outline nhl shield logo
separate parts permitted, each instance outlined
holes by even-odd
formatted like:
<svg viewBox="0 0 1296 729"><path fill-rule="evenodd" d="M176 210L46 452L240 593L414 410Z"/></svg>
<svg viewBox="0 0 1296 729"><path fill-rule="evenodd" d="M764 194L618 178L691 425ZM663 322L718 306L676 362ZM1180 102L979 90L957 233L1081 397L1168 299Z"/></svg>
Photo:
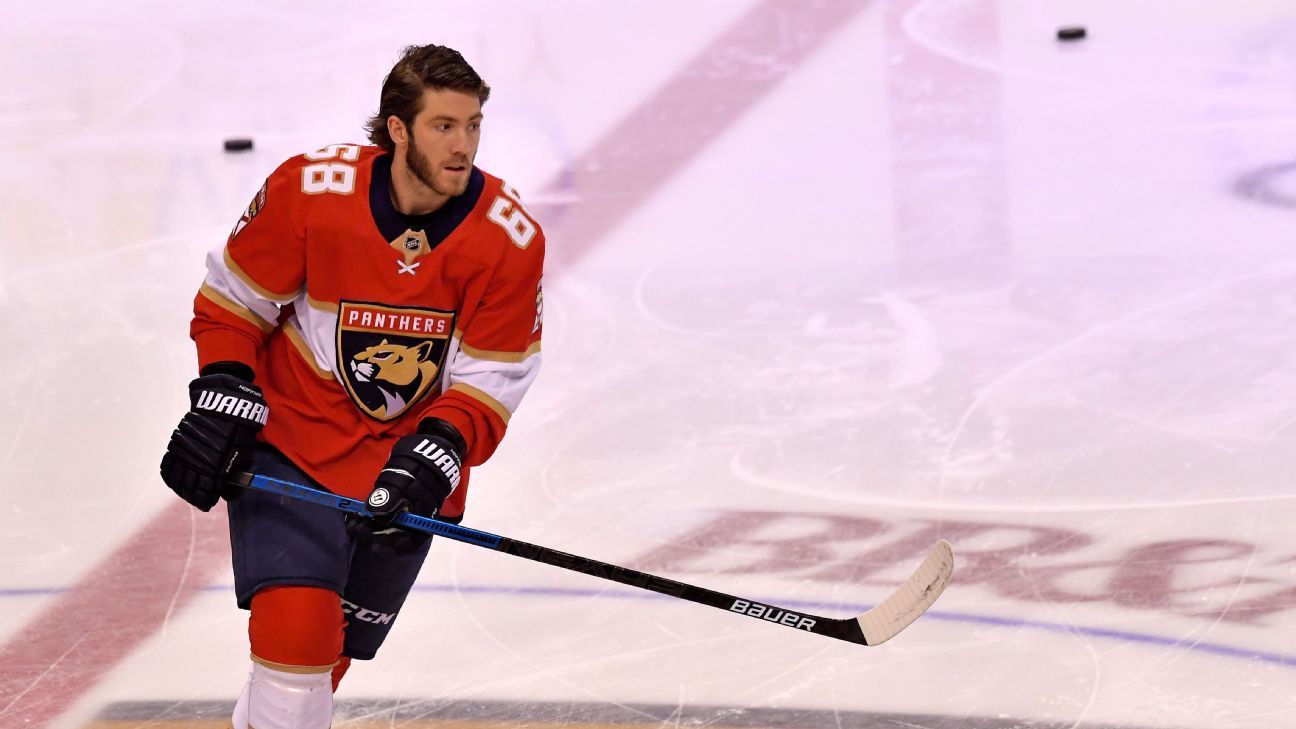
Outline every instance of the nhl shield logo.
<svg viewBox="0 0 1296 729"><path fill-rule="evenodd" d="M454 328L454 313L414 307L396 307L344 300L340 302L337 335L338 371L353 402L366 414L378 420L387 421L397 418L430 393L438 389L439 376Z"/></svg>

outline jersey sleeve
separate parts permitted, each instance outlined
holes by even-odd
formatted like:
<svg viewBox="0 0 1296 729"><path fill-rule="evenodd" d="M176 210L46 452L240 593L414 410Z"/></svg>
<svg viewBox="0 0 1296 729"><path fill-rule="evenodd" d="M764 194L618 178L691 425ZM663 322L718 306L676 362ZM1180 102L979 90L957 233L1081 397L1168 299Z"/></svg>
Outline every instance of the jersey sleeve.
<svg viewBox="0 0 1296 729"><path fill-rule="evenodd" d="M305 283L305 230L298 213L301 193L298 158L286 162L271 174L242 215L225 243L209 252L206 261L206 275L194 302L194 317L189 331L197 346L200 368L217 361L237 361L255 369L258 351L277 324L281 306L295 298Z"/></svg>
<svg viewBox="0 0 1296 729"><path fill-rule="evenodd" d="M510 419L537 375L541 362L542 309L543 303L541 284L545 240L539 228L524 250L511 243L483 293L479 307L460 335L448 363L447 386L419 418L436 417L451 423L464 437L467 448L465 464L470 466L484 463L499 445Z"/></svg>

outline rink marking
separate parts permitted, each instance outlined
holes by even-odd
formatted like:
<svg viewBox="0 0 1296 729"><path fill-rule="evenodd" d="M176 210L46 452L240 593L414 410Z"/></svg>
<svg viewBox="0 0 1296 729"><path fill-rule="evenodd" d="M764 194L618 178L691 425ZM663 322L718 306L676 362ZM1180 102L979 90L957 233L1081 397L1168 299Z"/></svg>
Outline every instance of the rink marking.
<svg viewBox="0 0 1296 729"><path fill-rule="evenodd" d="M581 201L581 217L568 219L555 232L569 245L550 248L549 269L555 272L584 255L780 84L870 2L821 0L801 4L801 12L789 14L783 0L762 0L723 30L582 155L571 169ZM228 541L212 540L224 523L224 514L201 515L174 499L140 530L130 536L105 559L89 567L88 576L64 591L0 646L0 724L19 716L26 729L37 729L51 722L171 619L228 560ZM662 108L681 109L691 126L660 123ZM550 183L543 194L568 188L565 174ZM185 543L212 542L206 550L181 550ZM176 585L168 594L156 595L157 585ZM75 653L73 661L60 658Z"/></svg>
<svg viewBox="0 0 1296 729"><path fill-rule="evenodd" d="M511 722L464 720L431 720L427 721L402 721L400 725L403 729L514 729L522 726L543 729L563 727L580 727L584 729L661 729L661 723L645 724L594 724L562 722ZM142 719L131 721L93 721L86 725L86 729L140 729L141 722L147 722L147 729L228 729L229 720L199 720L157 721ZM338 729L392 729L389 721L366 721L348 722L335 722L332 726ZM709 724L714 729L729 729L732 725Z"/></svg>
<svg viewBox="0 0 1296 729"><path fill-rule="evenodd" d="M219 572L229 555L224 513L204 515L175 499L89 571L76 585L48 592L53 600L0 646L0 727L15 721L33 729L48 724L139 645L165 626L170 617L195 597ZM158 590L161 585L174 585L172 590Z"/></svg>
<svg viewBox="0 0 1296 729"><path fill-rule="evenodd" d="M791 12L786 0L760 1L718 35L575 161L560 185L552 183L541 195L560 195L566 186L574 186L581 213L578 217L567 216L550 238L565 244L547 249L548 263L564 267L589 253L595 245L652 197L651 193L667 184L787 78L863 10L876 4L870 0L797 0L797 12ZM662 109L671 109L670 123L663 123Z"/></svg>
<svg viewBox="0 0 1296 729"><path fill-rule="evenodd" d="M526 701L465 698L428 700L408 699L345 699L338 701L333 726L339 729L390 729L397 726L412 729L509 729L529 726L536 729L660 729L664 727L709 727L713 729L823 729L827 727L850 727L854 729L885 729L948 726L948 715L889 713L830 708L768 708L696 704L601 703L586 701ZM233 702L191 701L138 701L114 703L105 707L87 729L138 729L224 728ZM982 729L1018 729L1027 725L1040 729L1132 729L1132 725L1034 720L1000 714L995 717L966 717L967 724Z"/></svg>
<svg viewBox="0 0 1296 729"><path fill-rule="evenodd" d="M1259 661L1296 669L1296 656L1198 641L1096 627L1073 625L1021 618L1011 618L944 611L929 611L923 617L942 621L989 625L1008 628L1024 628L1070 635L1077 635L1207 653L1223 657ZM444 585L416 585L413 591L417 593L439 593L535 596L569 598L606 597L627 600L675 601L672 597L646 592L612 591L604 589L583 589ZM770 596L759 600L805 610L840 611L844 613L859 613L873 608L871 604L826 603ZM213 586L205 589L233 592L232 586Z"/></svg>
<svg viewBox="0 0 1296 729"><path fill-rule="evenodd" d="M575 722L534 722L521 719L517 721L440 720L418 721L401 721L401 729L517 729L521 727L529 727L533 729L557 729L561 727L579 727L583 729L661 729L662 723L643 724L607 723L591 724ZM155 721L143 719L136 721L94 721L85 725L85 729L141 729L141 722L147 722L147 729L226 729L230 726L228 720L202 720ZM391 729L391 723L386 721L342 722L333 722L334 729ZM742 725L708 724L711 729L730 729L740 726L744 729L781 729L775 725Z"/></svg>
<svg viewBox="0 0 1296 729"><path fill-rule="evenodd" d="M1076 635L1204 653L1226 658L1262 662L1296 669L1296 656L1214 643L1168 637L1153 634L1035 620L946 611L927 611L923 619L1011 628L1021 628L1068 635ZM447 584L415 584L412 593L568 598L610 598L620 600L661 601L676 601L671 597L648 592L593 589ZM759 601L779 604L798 609L850 613L858 613L873 608L871 604L827 603L778 597L760 597ZM55 595L67 592L67 588L17 588L0 590L0 598ZM200 592L234 593L232 585L208 585L200 588Z"/></svg>

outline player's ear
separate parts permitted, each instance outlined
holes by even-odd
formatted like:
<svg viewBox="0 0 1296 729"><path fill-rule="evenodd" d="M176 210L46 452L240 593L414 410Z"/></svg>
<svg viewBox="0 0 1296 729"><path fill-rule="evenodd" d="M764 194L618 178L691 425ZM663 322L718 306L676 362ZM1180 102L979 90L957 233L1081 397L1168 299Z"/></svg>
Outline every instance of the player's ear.
<svg viewBox="0 0 1296 729"><path fill-rule="evenodd" d="M388 133L394 144L403 145L407 144L407 129L403 121L397 115L390 115L387 119L387 125Z"/></svg>

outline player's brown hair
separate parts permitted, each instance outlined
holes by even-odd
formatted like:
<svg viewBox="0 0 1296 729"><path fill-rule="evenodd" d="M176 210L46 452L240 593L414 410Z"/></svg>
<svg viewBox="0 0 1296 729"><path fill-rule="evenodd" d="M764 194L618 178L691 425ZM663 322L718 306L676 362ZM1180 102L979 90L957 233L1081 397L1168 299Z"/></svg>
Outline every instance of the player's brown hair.
<svg viewBox="0 0 1296 729"><path fill-rule="evenodd" d="M483 105L489 97L490 88L457 50L438 45L404 47L399 59L383 82L378 113L369 119L365 127L371 142L389 152L396 149L387 129L387 119L394 114L408 126L421 109L423 93L426 88L460 91L476 95Z"/></svg>

